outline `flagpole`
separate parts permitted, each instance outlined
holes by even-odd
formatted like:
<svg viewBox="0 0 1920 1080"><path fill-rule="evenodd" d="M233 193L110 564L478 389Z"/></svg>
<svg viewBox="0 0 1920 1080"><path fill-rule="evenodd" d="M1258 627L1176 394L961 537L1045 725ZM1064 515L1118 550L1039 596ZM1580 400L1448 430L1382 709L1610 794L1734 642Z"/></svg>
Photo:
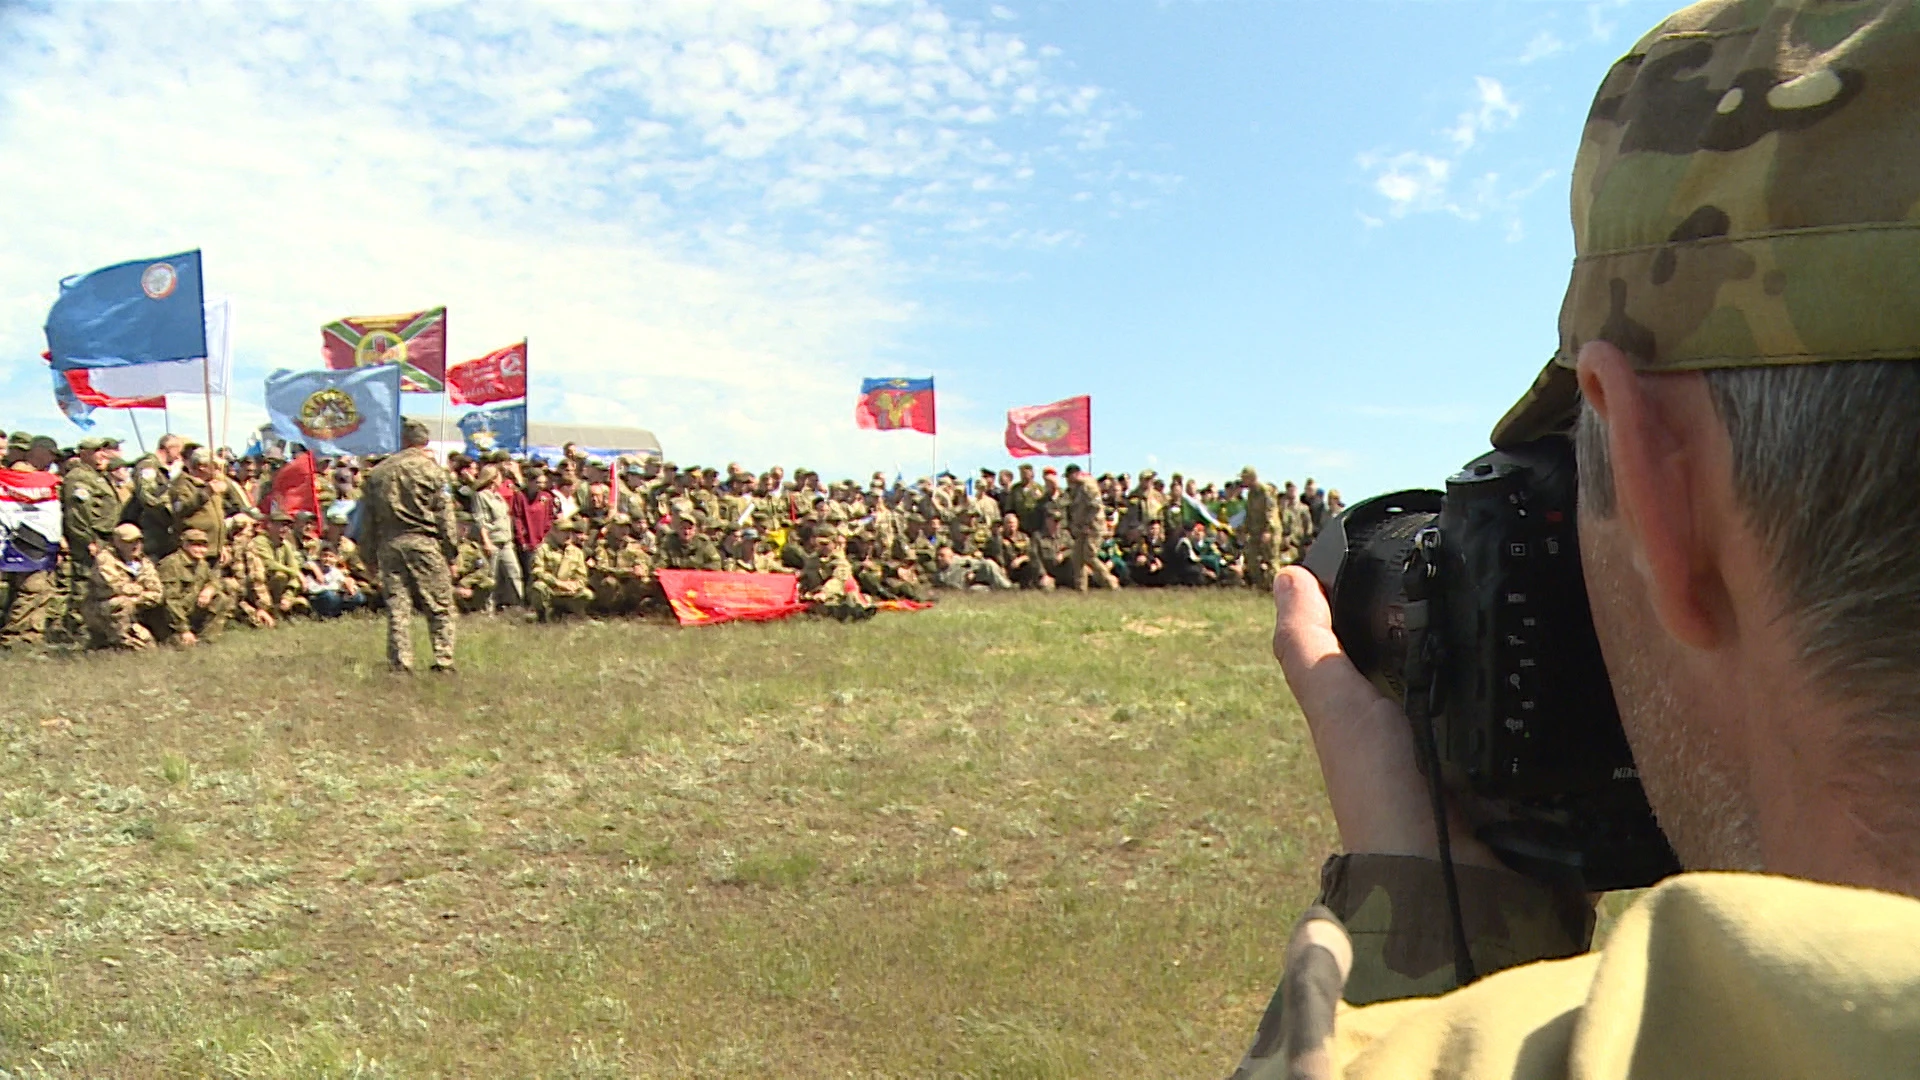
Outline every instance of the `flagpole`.
<svg viewBox="0 0 1920 1080"><path fill-rule="evenodd" d="M223 390L222 399L222 412L220 429L221 435L221 442L223 446L228 444L230 436L230 389ZM232 375L229 371L229 383Z"/></svg>
<svg viewBox="0 0 1920 1080"><path fill-rule="evenodd" d="M446 440L446 426L447 405L450 394L448 383L448 370L450 366L451 346L449 319L448 315L442 314L443 332L442 383L442 398L440 406L440 415L436 438L444 444ZM450 459L450 450L443 449L441 461L444 465Z"/></svg>
<svg viewBox="0 0 1920 1080"><path fill-rule="evenodd" d="M137 409L131 409L126 410L133 427L134 433L142 455L146 455L146 450L137 420Z"/></svg>
<svg viewBox="0 0 1920 1080"><path fill-rule="evenodd" d="M170 410L166 402L165 394L162 395L163 403L162 407L163 415L163 435L171 432L171 427Z"/></svg>
<svg viewBox="0 0 1920 1080"><path fill-rule="evenodd" d="M214 424L210 384L210 359L203 359L203 398L205 405L205 411L207 431L207 444L210 455L219 447L214 440Z"/></svg>

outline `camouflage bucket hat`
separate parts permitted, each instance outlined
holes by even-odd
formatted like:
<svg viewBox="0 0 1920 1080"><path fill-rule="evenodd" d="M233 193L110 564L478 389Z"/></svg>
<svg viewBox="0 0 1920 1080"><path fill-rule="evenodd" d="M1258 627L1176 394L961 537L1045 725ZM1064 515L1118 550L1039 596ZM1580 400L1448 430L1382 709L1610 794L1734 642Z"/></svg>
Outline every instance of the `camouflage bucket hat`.
<svg viewBox="0 0 1920 1080"><path fill-rule="evenodd" d="M1711 0L1671 16L1614 65L1595 96L1576 159L1571 195L1576 258L1560 316L1558 352L1492 434L1495 446L1510 446L1569 429L1579 407L1574 362L1586 342L1604 339L1632 356L1643 371L1678 371L1860 360L1920 358L1920 6L1905 0L1840 3L1818 0Z"/></svg>

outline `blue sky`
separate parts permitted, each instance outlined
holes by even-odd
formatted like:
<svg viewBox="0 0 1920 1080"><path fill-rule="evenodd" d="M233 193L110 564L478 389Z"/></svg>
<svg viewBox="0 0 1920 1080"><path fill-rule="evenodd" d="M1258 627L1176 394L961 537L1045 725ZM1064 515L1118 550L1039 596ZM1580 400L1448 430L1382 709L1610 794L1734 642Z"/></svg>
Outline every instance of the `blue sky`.
<svg viewBox="0 0 1920 1080"><path fill-rule="evenodd" d="M1471 455L1548 355L1571 250L1565 191L1581 118L1605 67L1670 7L1633 3L1310 3L1239 0L657 0L626 5L0 4L0 353L0 427L73 432L51 407L39 329L60 276L120 260L201 246L211 292L235 298L239 364L233 430L260 422L259 381L272 368L317 366L319 325L336 317L449 304L453 351L465 357L529 336L535 418L645 425L679 461L805 464L846 475L925 466L933 449L923 435L855 431L850 412L861 376L934 373L940 386L943 466L1001 465L1004 409L1093 393L1098 467L1313 476L1352 495L1437 482ZM176 427L200 406L176 398Z"/></svg>

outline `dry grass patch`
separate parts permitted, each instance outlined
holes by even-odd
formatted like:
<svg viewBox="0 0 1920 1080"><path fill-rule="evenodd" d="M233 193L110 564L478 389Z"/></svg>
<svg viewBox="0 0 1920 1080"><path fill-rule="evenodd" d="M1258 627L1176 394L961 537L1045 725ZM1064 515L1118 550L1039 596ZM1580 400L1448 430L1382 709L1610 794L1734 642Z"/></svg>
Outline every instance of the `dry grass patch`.
<svg viewBox="0 0 1920 1080"><path fill-rule="evenodd" d="M1334 841L1306 732L1267 652L1270 608L1250 594L1153 592L1087 597L970 597L856 626L803 622L693 630L625 623L537 627L475 619L463 622L458 679L394 678L383 671L381 630L370 619L231 637L212 649L150 657L8 658L0 724L0 1067L13 1075L305 1077L394 1076L1222 1076L1239 1056L1270 991L1284 934Z"/></svg>

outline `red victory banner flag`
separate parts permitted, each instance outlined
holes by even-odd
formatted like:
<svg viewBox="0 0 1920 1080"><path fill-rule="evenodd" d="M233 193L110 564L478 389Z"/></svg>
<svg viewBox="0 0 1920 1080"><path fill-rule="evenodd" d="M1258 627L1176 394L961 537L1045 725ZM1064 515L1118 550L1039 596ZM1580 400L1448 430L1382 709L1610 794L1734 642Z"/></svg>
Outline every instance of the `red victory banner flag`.
<svg viewBox="0 0 1920 1080"><path fill-rule="evenodd" d="M1008 451L1014 457L1043 456L1078 456L1091 454L1090 396L1082 395L1047 405L1012 409L1008 411L1005 444Z"/></svg>
<svg viewBox="0 0 1920 1080"><path fill-rule="evenodd" d="M681 626L709 625L739 620L768 621L780 619L805 610L806 605L798 601L798 578L790 574L661 570L656 574L672 610Z"/></svg>
<svg viewBox="0 0 1920 1080"><path fill-rule="evenodd" d="M396 364L400 367L402 392L442 392L446 366L446 310L444 306L424 311L396 315L348 317L323 326L323 355L328 369L343 370L382 364Z"/></svg>
<svg viewBox="0 0 1920 1080"><path fill-rule="evenodd" d="M447 370L448 392L453 403L475 405L524 398L527 392L527 342L523 342L497 350L477 359L455 365Z"/></svg>
<svg viewBox="0 0 1920 1080"><path fill-rule="evenodd" d="M870 378L863 381L855 412L856 426L868 430L887 430L908 429L930 434L937 433L934 379Z"/></svg>
<svg viewBox="0 0 1920 1080"><path fill-rule="evenodd" d="M280 468L271 481L267 511L281 510L291 515L306 512L318 518L321 513L316 465L313 454L309 449Z"/></svg>

